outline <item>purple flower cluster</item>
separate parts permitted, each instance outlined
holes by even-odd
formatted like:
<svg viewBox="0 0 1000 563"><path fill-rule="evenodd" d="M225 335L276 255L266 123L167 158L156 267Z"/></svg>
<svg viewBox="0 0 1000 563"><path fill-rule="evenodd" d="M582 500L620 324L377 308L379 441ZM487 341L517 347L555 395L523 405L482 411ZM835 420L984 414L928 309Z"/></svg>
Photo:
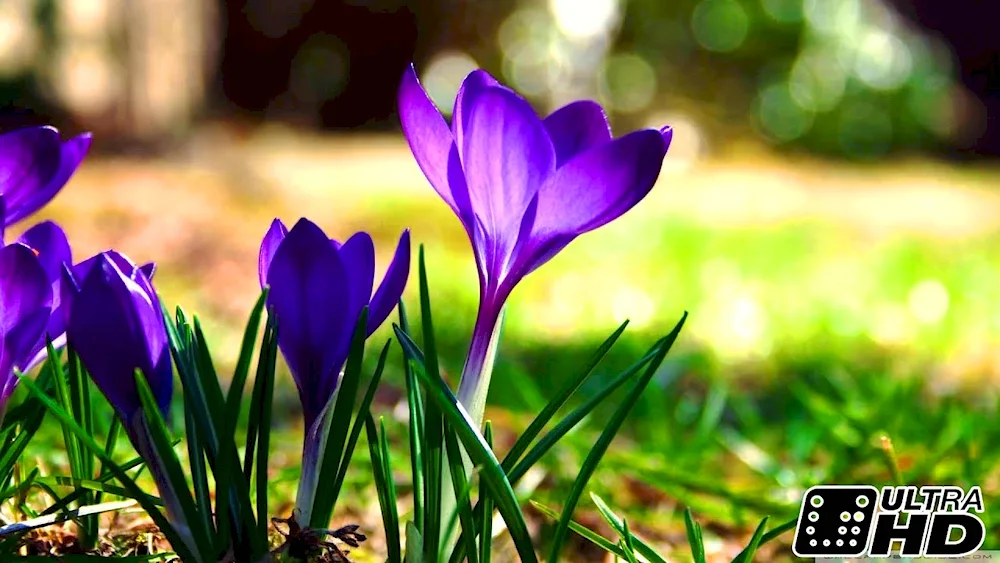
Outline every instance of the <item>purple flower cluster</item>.
<svg viewBox="0 0 1000 563"><path fill-rule="evenodd" d="M403 132L421 171L466 229L479 273L480 305L457 397L476 418L481 418L505 302L520 280L547 262L578 236L613 221L639 203L654 186L672 137L672 128L645 129L614 138L601 106L589 101L574 102L540 118L526 100L481 69L470 73L458 90L449 125L423 89L412 66L403 75L397 99ZM119 415L141 455L150 456L143 412L134 377L137 370L144 375L162 412L167 413L172 395L173 369L163 309L151 282L154 265L139 266L112 249L74 264L66 233L53 222L38 223L9 245L3 245L3 228L25 219L49 202L75 173L90 145L89 134L63 141L55 129L41 126L0 135L0 419L18 380L14 371L26 372L45 359L48 340L57 348L68 344ZM258 266L259 285L269 288L267 306L277 321L277 342L300 395L306 429L303 459L303 486L313 488L322 446L324 415L334 399L359 318L367 307L367 337L386 320L402 297L410 271L410 233L404 229L382 280L375 284L375 250L371 235L360 231L342 243L330 238L321 228L303 217L290 230L276 218L261 242Z"/></svg>

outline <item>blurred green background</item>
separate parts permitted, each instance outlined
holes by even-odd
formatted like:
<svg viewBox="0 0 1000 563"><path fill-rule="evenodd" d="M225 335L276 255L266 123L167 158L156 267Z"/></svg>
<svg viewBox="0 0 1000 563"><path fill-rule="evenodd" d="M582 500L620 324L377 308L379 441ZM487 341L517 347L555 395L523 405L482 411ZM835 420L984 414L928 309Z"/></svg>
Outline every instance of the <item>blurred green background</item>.
<svg viewBox="0 0 1000 563"><path fill-rule="evenodd" d="M913 480L971 485L996 476L984 452L997 451L996 377L1000 369L1000 193L987 116L993 100L969 72L991 73L965 44L886 3L872 0L645 0L268 2L6 0L0 4L0 129L51 122L68 132L95 131L94 151L62 194L34 219L55 218L67 229L78 260L107 247L159 264L155 281L166 301L201 316L218 360L234 363L242 325L257 294L256 255L261 236L276 215L290 224L304 214L338 238L363 228L374 235L381 272L403 227L425 246L444 366L454 384L461 368L478 299L475 268L465 232L423 178L399 132L394 92L404 66L414 59L426 89L446 114L464 74L479 65L525 94L543 114L575 98L597 98L608 110L616 135L644 126L674 125L674 141L653 194L618 222L581 238L520 285L511 298L488 413L502 433L514 431L621 321L631 327L600 373L607 375L629 363L689 310L689 324L608 463L632 471L627 489L600 475L596 482L625 514L638 512L663 543L672 544L677 506L690 503L717 522L720 538L748 537L748 513L795 515L796 491L818 481L891 482L882 436L902 441L899 463ZM599 420L538 480L554 502L591 441ZM294 388L286 378L278 393L284 426L295 431L300 424ZM379 401L385 415L399 416L399 370L394 368ZM296 464L298 437L286 441L288 465ZM416 277L404 297L415 311ZM373 338L380 342L392 333L387 325ZM983 155L971 163L953 157Z"/></svg>

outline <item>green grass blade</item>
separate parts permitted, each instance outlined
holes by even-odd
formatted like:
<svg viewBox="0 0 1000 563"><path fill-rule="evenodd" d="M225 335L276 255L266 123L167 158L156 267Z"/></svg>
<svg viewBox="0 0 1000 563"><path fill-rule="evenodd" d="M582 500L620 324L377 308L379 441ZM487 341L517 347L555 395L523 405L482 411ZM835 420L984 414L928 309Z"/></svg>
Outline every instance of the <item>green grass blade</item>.
<svg viewBox="0 0 1000 563"><path fill-rule="evenodd" d="M406 546L405 563L423 563L423 542L422 535L412 521L408 521L406 528Z"/></svg>
<svg viewBox="0 0 1000 563"><path fill-rule="evenodd" d="M260 393L260 402L252 405L254 418L260 426L256 434L256 463L255 480L257 517L256 524L256 537L266 542L268 535L268 473L270 442L270 431L272 423L273 401L276 374L277 348L277 333L273 329L268 332L265 328L265 344L261 351L260 356L263 362L262 387Z"/></svg>
<svg viewBox="0 0 1000 563"><path fill-rule="evenodd" d="M768 517L764 517L756 529L749 543L733 561L733 563L751 563L756 552L762 540L765 533Z"/></svg>
<svg viewBox="0 0 1000 563"><path fill-rule="evenodd" d="M580 536L608 552L620 558L627 557L620 546L608 540L596 532L574 520L571 520L569 528ZM553 509L534 501L530 503L545 516L555 522L560 521L560 514Z"/></svg>
<svg viewBox="0 0 1000 563"><path fill-rule="evenodd" d="M701 527L693 517L691 510L687 508L684 513L686 532L691 551L692 557L694 563L706 563L706 559L704 543Z"/></svg>
<svg viewBox="0 0 1000 563"><path fill-rule="evenodd" d="M151 501L152 497L143 492L129 475L109 457L104 453L102 448L80 426L76 424L72 416L60 407L56 401L46 395L30 378L19 375L22 384L33 396L37 398L47 410L63 424L67 425L85 447L89 449L96 455L108 466L110 471L132 498L139 502L142 507L147 513L173 548L182 559L195 561L199 560L182 539L176 529L157 507L157 504Z"/></svg>
<svg viewBox="0 0 1000 563"><path fill-rule="evenodd" d="M623 533L621 537L620 543L626 557L626 560L630 563L638 563L635 555L636 551L632 541L634 537L631 533L627 521L623 520L622 523Z"/></svg>
<svg viewBox="0 0 1000 563"><path fill-rule="evenodd" d="M469 501L471 485L467 476L457 438L452 427L446 424L444 428L444 438L451 480L456 501L455 514L461 526L462 534L466 542L466 551L469 563L478 563L478 551L476 543L474 521L472 507ZM451 528L455 525L452 523L448 525L447 535L451 536Z"/></svg>
<svg viewBox="0 0 1000 563"><path fill-rule="evenodd" d="M341 466L349 463L350 459L345 456L345 446L351 426L361 377L369 309L365 305L355 325L346 366L335 396L333 410L329 417L325 443L318 473L317 483L332 483L340 472ZM337 500L335 495L339 492L330 487L317 486L314 496L309 524L315 528L324 528L328 526Z"/></svg>
<svg viewBox="0 0 1000 563"><path fill-rule="evenodd" d="M268 293L268 289L266 286L262 291L252 310L245 329L236 366L231 384L226 396L226 420L235 421L239 414L243 393L248 376L256 340ZM232 430L235 431L235 423Z"/></svg>
<svg viewBox="0 0 1000 563"><path fill-rule="evenodd" d="M424 515L424 467L423 446L425 442L424 421L423 417L424 411L419 386L411 369L409 361L404 353L403 362L407 399L409 424L408 431L410 455L413 503L414 525L417 529L423 529ZM398 306L398 314L401 328L405 333L410 334L410 328L407 317L404 302L400 300Z"/></svg>
<svg viewBox="0 0 1000 563"><path fill-rule="evenodd" d="M188 460L196 505L202 508L198 513L200 520L199 525L206 530L212 530L214 538L216 553L223 551L228 540L220 530L216 530L211 520L211 494L209 488L205 463L204 451L193 414L190 409L184 409L188 455ZM220 529L225 519L221 517L219 523Z"/></svg>
<svg viewBox="0 0 1000 563"><path fill-rule="evenodd" d="M399 532L399 522L397 510L397 498L391 471L391 461L389 447L385 433L384 425L380 419L381 434L377 431L371 414L367 413L364 419L364 424L366 432L374 479L381 511L386 537L388 554L387 563L401 563L402 559Z"/></svg>
<svg viewBox="0 0 1000 563"><path fill-rule="evenodd" d="M210 510L209 506L199 508L195 503L188 486L182 466L172 446L168 431L160 413L159 408L145 377L140 371L136 369L135 380L143 411L139 416L152 442L153 452L148 453L155 457L163 472L181 512L173 517L181 517L187 525L196 548L201 556L207 556L215 551L211 539L212 531L200 525L207 520L199 513L203 510ZM161 488L165 483L157 482ZM135 434L142 434L141 430ZM161 498L165 492L161 491Z"/></svg>
<svg viewBox="0 0 1000 563"><path fill-rule="evenodd" d="M653 547L649 545L640 538L631 533L626 527L625 520L611 510L609 506L596 494L590 493L591 498L597 507L602 516L612 529L622 537L623 539L627 537L629 549L636 551L640 554L650 563L667 563L667 561L657 553Z"/></svg>
<svg viewBox="0 0 1000 563"><path fill-rule="evenodd" d="M267 376L274 376L277 358L276 352L271 349L276 347L276 318L269 313L261 341L255 378L249 409L250 414L247 427L243 467L245 481L249 482L252 476L257 440L257 436L261 422L256 414L261 412L265 383Z"/></svg>
<svg viewBox="0 0 1000 563"><path fill-rule="evenodd" d="M760 539L754 547L754 551L760 546L769 542L794 529L798 518L794 518L786 522L761 535ZM747 559L744 553L750 549L752 542L736 557L733 562L741 561L745 563L749 563L752 559ZM749 557L752 558L753 554L752 552Z"/></svg>
<svg viewBox="0 0 1000 563"><path fill-rule="evenodd" d="M231 532L235 537L233 544L236 556L253 558L264 555L268 550L267 537L253 532L259 529L251 505L249 494L249 483L237 469L240 462L234 437L227 430L229 423L225 422L226 404L211 356L199 319L194 316L191 346L196 368L184 384L191 384L195 390L193 397L198 406L196 414L204 410L198 423L203 435L204 450L215 479L217 498L224 496L228 511L217 511L219 515L227 514L230 519Z"/></svg>
<svg viewBox="0 0 1000 563"><path fill-rule="evenodd" d="M9 411L0 428L0 445L0 489L6 488L8 483L13 476L15 466L25 449L40 427L47 411L39 399L32 394L27 397L21 404ZM48 395L52 386L53 372L53 363L59 363L50 360L46 362L38 377L36 385L44 394Z"/></svg>
<svg viewBox="0 0 1000 563"><path fill-rule="evenodd" d="M484 495L480 501L481 507L480 529L479 534L480 563L489 563L492 552L492 535L493 505L492 498L488 495ZM493 447L493 435L491 422L487 420L484 427L484 440L491 451Z"/></svg>
<svg viewBox="0 0 1000 563"><path fill-rule="evenodd" d="M129 492L123 487L96 480L79 479L67 476L43 476L36 479L38 483L50 486L67 487L72 487L89 491L98 491L126 498L129 498ZM150 501L159 506L163 506L162 501L157 497L149 495ZM42 515L50 513L47 509Z"/></svg>
<svg viewBox="0 0 1000 563"><path fill-rule="evenodd" d="M650 363L643 374L633 386L629 393L615 412L587 457L567 498L561 519L554 532L549 560L557 561L568 531L568 525L579 499L583 492L587 482L626 418L653 377L675 341L681 330L687 317L686 311L680 320L662 344L656 356Z"/></svg>
<svg viewBox="0 0 1000 563"><path fill-rule="evenodd" d="M471 418L441 378L428 375L419 364L414 363L415 372L428 394L428 404L434 404L455 431L472 462L481 468L480 477L480 484L486 486L506 523L515 547L521 560L529 563L537 561L523 515L511 485L492 451L484 441Z"/></svg>
<svg viewBox="0 0 1000 563"><path fill-rule="evenodd" d="M377 364L365 394L358 408L351 432L344 450L344 460L349 461L353 456L365 420L368 416L385 367L391 343L391 340L386 342L379 356ZM349 466L345 461L341 466L333 484L333 497L338 498L344 484Z"/></svg>
<svg viewBox="0 0 1000 563"><path fill-rule="evenodd" d="M551 430L543 436L508 474L512 483L517 483L527 472L531 468L568 433L582 421L600 404L622 386L640 373L645 365L655 358L665 339L660 339L646 355L623 372L582 405L574 410L563 419Z"/></svg>
<svg viewBox="0 0 1000 563"><path fill-rule="evenodd" d="M602 343L586 364L586 369L582 370L579 376L571 379L553 397L519 437L504 458L502 465L508 474L530 445L557 412L592 374L626 329L629 321L625 321Z"/></svg>
<svg viewBox="0 0 1000 563"><path fill-rule="evenodd" d="M433 401L424 402L423 421L424 443L423 441L424 517L422 532L425 558L433 561L438 556L440 544L442 540L443 494L444 465L443 420L439 405ZM436 379L440 379L440 370L437 351L424 247L420 245L418 254L419 296L423 345L423 351L413 355L419 348L411 347L409 356L411 360L418 361L422 371Z"/></svg>

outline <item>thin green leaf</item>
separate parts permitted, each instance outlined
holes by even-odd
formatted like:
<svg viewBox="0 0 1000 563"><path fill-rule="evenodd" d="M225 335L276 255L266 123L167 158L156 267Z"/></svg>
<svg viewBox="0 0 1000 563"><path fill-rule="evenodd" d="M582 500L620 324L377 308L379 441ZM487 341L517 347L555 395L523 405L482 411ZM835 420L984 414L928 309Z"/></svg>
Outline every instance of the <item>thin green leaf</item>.
<svg viewBox="0 0 1000 563"><path fill-rule="evenodd" d="M558 423L555 427L543 436L514 467L507 473L512 483L517 483L527 472L533 466L567 434L589 415L595 408L627 382L641 372L644 366L654 359L666 339L661 339L639 360L606 385L582 405L575 409Z"/></svg>
<svg viewBox="0 0 1000 563"><path fill-rule="evenodd" d="M248 376L258 330L264 310L269 288L265 287L259 296L252 310L245 329L235 370L226 398L226 420L235 421L239 414L243 393ZM235 432L235 423L232 428Z"/></svg>
<svg viewBox="0 0 1000 563"><path fill-rule="evenodd" d="M389 448L385 435L384 425L380 418L381 436L376 429L372 416L369 412L364 419L374 479L379 501L386 537L389 563L401 563L402 559L400 550L399 525L397 509L397 499L391 469L391 462Z"/></svg>
<svg viewBox="0 0 1000 563"><path fill-rule="evenodd" d="M626 521L622 519L622 524L621 545L625 554L626 558L629 563L638 563L638 562L635 556L635 548L633 544L633 536Z"/></svg>
<svg viewBox="0 0 1000 563"><path fill-rule="evenodd" d="M318 472L318 483L332 483L340 472L341 466L349 463L350 459L345 456L345 446L351 426L361 377L369 311L367 304L362 310L355 325L345 370L337 389L333 410L329 417L326 440ZM315 528L324 528L328 526L337 500L336 496L339 492L330 487L317 486L311 512L310 525Z"/></svg>
<svg viewBox="0 0 1000 563"><path fill-rule="evenodd" d="M586 369L582 370L579 376L571 379L562 387L530 424L526 430L520 435L503 460L502 466L508 474L530 445L557 412L594 372L596 368L621 336L628 325L628 321L625 321L601 344L586 364Z"/></svg>
<svg viewBox="0 0 1000 563"><path fill-rule="evenodd" d="M704 543L701 528L697 521L694 519L690 508L686 508L684 513L686 532L694 563L706 563L706 559Z"/></svg>
<svg viewBox="0 0 1000 563"><path fill-rule="evenodd" d="M561 519L554 532L549 560L557 561L568 530L568 525L579 499L583 492L587 482L626 418L655 374L675 341L687 317L686 311L680 320L662 344L656 356L650 363L643 374L633 386L628 395L622 402L603 431L584 462L567 498Z"/></svg>
<svg viewBox="0 0 1000 563"><path fill-rule="evenodd" d="M422 535L412 521L408 521L406 527L406 546L405 563L423 563L423 544Z"/></svg>
<svg viewBox="0 0 1000 563"><path fill-rule="evenodd" d="M433 401L429 401L424 404L424 445L423 456L425 464L423 473L425 490L424 495L425 508L423 534L425 559L433 560L437 557L442 539L443 493L444 465L443 420L440 405ZM418 255L419 293L423 346L423 352L418 356L411 356L411 360L420 357L420 365L424 372L436 380L440 380L440 370L437 353L424 246L420 245Z"/></svg>
<svg viewBox="0 0 1000 563"><path fill-rule="evenodd" d="M794 529L797 523L797 518L794 518L782 524L763 534L760 539L755 549L781 536L781 535ZM745 563L749 563L750 559L741 559L750 547L749 544L737 557L735 561L744 561ZM749 555L752 557L752 553Z"/></svg>
<svg viewBox="0 0 1000 563"><path fill-rule="evenodd" d="M190 532L196 548L201 556L212 553L214 547L210 538L212 531L199 525L204 521L188 487L182 466L172 446L168 431L160 413L159 408L146 379L138 368L135 375L136 386L143 410L138 419L143 424L154 449L153 455L163 471L174 498L179 503L180 515L174 515L182 517ZM165 483L157 483L161 488ZM203 509L209 510L210 506Z"/></svg>
<svg viewBox="0 0 1000 563"><path fill-rule="evenodd" d="M403 362L407 398L409 425L408 429L411 467L414 522L415 528L422 529L424 520L424 469L423 446L425 442L424 421L423 417L424 411L419 386L411 369L407 356L404 353ZM398 302L398 314L401 328L405 333L410 334L410 329L403 301Z"/></svg>
<svg viewBox="0 0 1000 563"><path fill-rule="evenodd" d="M139 502L167 540L182 559L198 560L181 538L176 529L151 500L150 496L144 493L122 468L103 452L102 448L73 420L72 416L60 407L56 401L46 395L30 378L17 374L21 382L30 393L39 400L46 409L62 423L67 425L85 447L89 449L105 463L115 477L129 493L129 496Z"/></svg>
<svg viewBox="0 0 1000 563"><path fill-rule="evenodd" d="M531 562L537 561L522 513L513 490L497 459L476 428L471 418L442 380L428 375L421 365L414 363L415 372L431 399L428 404L434 403L453 428L473 463L481 467L480 482L492 496L506 523L515 547L522 561ZM397 333L401 339L406 336L397 328Z"/></svg>
<svg viewBox="0 0 1000 563"><path fill-rule="evenodd" d="M268 536L268 473L270 438L270 434L272 423L273 401L275 383L277 354L277 333L274 325L269 322L270 331L265 328L266 342L261 351L261 357L265 359L260 400L259 404L253 404L256 408L253 412L259 425L256 442L256 467L255 478L257 518L256 524L256 537L266 540Z"/></svg>
<svg viewBox="0 0 1000 563"><path fill-rule="evenodd" d="M590 497L597 507L602 516L612 529L623 538L627 535L629 539L628 543L631 549L636 550L650 563L667 563L667 561L658 554L654 548L626 529L625 524L625 520L615 513L599 496L594 493L590 493Z"/></svg>
<svg viewBox="0 0 1000 563"><path fill-rule="evenodd" d="M461 526L463 536L466 540L466 552L469 557L469 563L478 563L478 552L476 542L474 521L472 509L469 499L471 484L467 476L466 471L458 441L454 429L447 423L444 428L444 438L454 495L456 500L455 513ZM448 525L447 535L450 536L454 523Z"/></svg>
<svg viewBox="0 0 1000 563"><path fill-rule="evenodd" d="M625 554L620 546L608 540L596 532L574 520L571 520L569 528L588 541L610 553L620 558L625 558ZM530 501L532 505L544 515L557 523L560 519L560 514L556 511L535 501Z"/></svg>
<svg viewBox="0 0 1000 563"><path fill-rule="evenodd" d="M746 547L733 561L735 563L751 563L756 552L762 540L765 533L768 517L764 517L756 529L750 541Z"/></svg>
<svg viewBox="0 0 1000 563"><path fill-rule="evenodd" d="M483 495L480 501L482 513L480 520L480 528L479 532L480 536L480 563L489 563L492 552L492 537L493 505L492 498L488 495ZM484 440L491 451L493 447L493 435L491 422L487 420L484 427Z"/></svg>
<svg viewBox="0 0 1000 563"><path fill-rule="evenodd" d="M344 451L343 459L348 461L352 458L366 417L368 416L385 367L391 343L390 339L384 346L379 356L376 367L364 396L357 410L354 423ZM333 498L338 498L347 474L349 463L342 463L333 486L334 490Z"/></svg>

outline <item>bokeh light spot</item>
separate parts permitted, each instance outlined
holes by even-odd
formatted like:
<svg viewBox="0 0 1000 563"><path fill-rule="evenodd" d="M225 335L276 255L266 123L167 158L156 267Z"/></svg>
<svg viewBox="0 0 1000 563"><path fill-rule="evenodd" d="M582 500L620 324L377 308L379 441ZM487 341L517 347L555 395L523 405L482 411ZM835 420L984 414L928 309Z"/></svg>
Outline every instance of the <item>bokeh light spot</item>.
<svg viewBox="0 0 1000 563"><path fill-rule="evenodd" d="M756 105L756 117L763 132L773 139L779 142L787 142L799 138L809 131L813 124L815 113L797 104L786 83L777 83L765 87L759 94Z"/></svg>
<svg viewBox="0 0 1000 563"><path fill-rule="evenodd" d="M702 0L692 12L691 23L692 30L698 43L708 50L720 52L729 52L737 49L742 45L748 36L750 21L748 14L741 4L736 0Z"/></svg>
<svg viewBox="0 0 1000 563"><path fill-rule="evenodd" d="M608 58L602 70L600 82L600 95L612 109L622 112L636 112L644 109L651 103L656 91L656 77L654 69L639 55L632 53L615 54Z"/></svg>
<svg viewBox="0 0 1000 563"><path fill-rule="evenodd" d="M557 26L565 36L574 39L585 39L601 35L614 26L618 17L619 9L619 0L549 0L549 6Z"/></svg>
<svg viewBox="0 0 1000 563"><path fill-rule="evenodd" d="M461 51L444 51L434 56L423 74L422 83L429 96L432 100L445 115L450 115L453 109L453 101L456 93L465 77L479 66L471 56Z"/></svg>
<svg viewBox="0 0 1000 563"><path fill-rule="evenodd" d="M828 34L848 34L855 30L861 22L861 6L859 0L804 0L803 10L806 20L810 27L816 31Z"/></svg>
<svg viewBox="0 0 1000 563"><path fill-rule="evenodd" d="M911 54L908 48L899 37L883 31L873 30L865 34L858 46L855 60L854 71L860 80L872 88L884 90L890 90L898 88L908 79L912 69L913 63Z"/></svg>
<svg viewBox="0 0 1000 563"><path fill-rule="evenodd" d="M934 324L940 322L947 313L949 306L949 294L946 288L940 281L933 279L928 279L920 282L910 291L908 298L908 304L911 312L918 321L925 324Z"/></svg>
<svg viewBox="0 0 1000 563"><path fill-rule="evenodd" d="M803 52L797 59L791 70L789 78L789 90L793 98L800 106L819 112L827 111L834 108L840 101L845 91L847 73L843 67L829 51L821 50Z"/></svg>

